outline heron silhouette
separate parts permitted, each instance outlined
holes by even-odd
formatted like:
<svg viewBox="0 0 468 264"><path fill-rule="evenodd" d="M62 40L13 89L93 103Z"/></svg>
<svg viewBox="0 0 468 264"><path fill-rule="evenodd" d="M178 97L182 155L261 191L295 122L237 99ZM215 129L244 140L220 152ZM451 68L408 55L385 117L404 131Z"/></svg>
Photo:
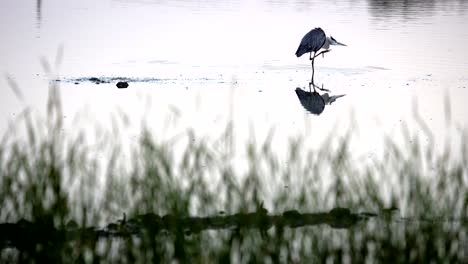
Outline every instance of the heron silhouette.
<svg viewBox="0 0 468 264"><path fill-rule="evenodd" d="M315 90L315 86L313 83L314 87L313 91L308 92L298 87L294 90L303 108L308 112L312 114L319 115L324 111L326 105L330 105L334 102L339 98L345 96L345 94L335 95L331 95L328 93L320 94ZM318 89L328 91L328 90L321 88L317 87Z"/></svg>
<svg viewBox="0 0 468 264"><path fill-rule="evenodd" d="M317 56L322 55L330 51L330 45L334 45L347 46L344 44L339 42L331 36L326 36L325 32L320 28L315 28L310 31L303 37L299 46L295 54L297 57L301 57L304 53L310 53L310 57L312 68L312 73L311 84L315 83L314 82L314 60ZM319 50L324 49L321 51Z"/></svg>

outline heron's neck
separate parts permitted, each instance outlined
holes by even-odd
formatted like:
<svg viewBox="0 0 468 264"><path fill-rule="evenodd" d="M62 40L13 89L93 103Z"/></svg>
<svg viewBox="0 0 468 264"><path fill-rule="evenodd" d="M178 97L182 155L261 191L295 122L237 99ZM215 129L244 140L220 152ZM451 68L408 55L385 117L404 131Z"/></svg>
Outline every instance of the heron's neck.
<svg viewBox="0 0 468 264"><path fill-rule="evenodd" d="M327 50L328 49L329 49L331 41L330 37L327 36L324 44L322 47L322 48Z"/></svg>

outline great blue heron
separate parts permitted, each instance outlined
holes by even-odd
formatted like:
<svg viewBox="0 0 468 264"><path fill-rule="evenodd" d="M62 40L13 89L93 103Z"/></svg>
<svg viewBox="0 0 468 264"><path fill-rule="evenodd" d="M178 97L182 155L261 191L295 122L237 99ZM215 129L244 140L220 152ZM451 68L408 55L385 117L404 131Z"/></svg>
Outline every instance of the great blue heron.
<svg viewBox="0 0 468 264"><path fill-rule="evenodd" d="M331 36L326 36L324 31L320 28L315 28L310 31L303 37L299 46L295 54L299 57L306 53L310 53L310 58L312 66L312 78L311 83L314 83L313 78L314 80L314 59L318 56L322 54L326 53L330 51L329 49L330 45L336 45L347 46L344 44L339 42ZM320 49L324 49L321 52L317 53Z"/></svg>

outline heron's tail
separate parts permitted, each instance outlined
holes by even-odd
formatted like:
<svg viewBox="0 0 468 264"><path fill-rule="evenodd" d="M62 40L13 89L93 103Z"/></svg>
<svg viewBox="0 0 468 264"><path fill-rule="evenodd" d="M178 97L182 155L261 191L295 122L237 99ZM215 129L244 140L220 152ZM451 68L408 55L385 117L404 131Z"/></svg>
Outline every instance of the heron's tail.
<svg viewBox="0 0 468 264"><path fill-rule="evenodd" d="M307 53L307 52L302 45L300 45L297 50L295 54L297 57L301 57L303 54Z"/></svg>

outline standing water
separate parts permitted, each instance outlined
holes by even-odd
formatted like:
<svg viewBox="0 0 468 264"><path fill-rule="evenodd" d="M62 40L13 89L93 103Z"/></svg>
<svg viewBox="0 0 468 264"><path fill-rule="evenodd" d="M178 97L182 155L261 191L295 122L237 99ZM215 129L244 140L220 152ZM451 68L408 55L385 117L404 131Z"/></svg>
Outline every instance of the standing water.
<svg viewBox="0 0 468 264"><path fill-rule="evenodd" d="M59 80L65 115L68 119L87 108L95 119L105 122L111 113L119 109L129 115L131 120L138 120L144 112L156 132L165 128L163 117L176 110L180 116L177 130L191 128L202 135L217 135L224 128L225 120L234 120L241 139L249 135L249 126L262 138L272 127L279 138L310 133L317 145L333 130L346 130L353 122L360 128L359 147L364 153L371 151L382 136L399 132L404 120L411 119L416 103L422 119L440 137L444 132L444 97L448 97L454 122L466 126L468 114L464 98L468 97L468 53L464 51L468 38L464 25L468 17L468 3L464 1L337 1L333 3L326 1L142 1L120 0L98 1L6 1L0 3L0 44L1 72L16 83L22 92L21 101L11 88L7 78L1 78L0 129L5 130L8 122L27 105L41 112L48 93L47 83L51 77L46 74L40 58L49 61L51 71ZM316 61L316 85L322 86L333 94L347 94L329 106L320 116L310 116L301 106L294 91L298 86L307 90L310 77L310 63L306 56L297 59L294 53L303 35L315 27L322 27L328 34L349 46L345 47L332 46L332 51ZM126 79L131 85L127 90L116 90L115 82ZM99 84L88 81L93 77L112 81ZM57 53L62 55L55 64Z"/></svg>
<svg viewBox="0 0 468 264"><path fill-rule="evenodd" d="M185 263L192 258L201 262L305 262L300 257L313 257L322 262L416 262L461 262L466 259L467 162L466 131L468 116L468 63L467 42L468 0L312 0L308 1L84 0L2 0L0 4L0 135L4 135L0 149L0 260L32 259L43 263L101 258L110 262L171 262L174 257ZM314 83L310 85L311 63L307 54L299 58L294 55L303 36L317 26L346 46L331 46L331 51L315 59ZM26 122L26 135L13 132L12 125L23 129ZM56 91L60 92L63 109L57 104ZM441 153L449 143L457 148ZM47 123L39 117L50 115ZM87 141L79 133L84 130ZM258 229L251 232L242 227Z"/></svg>
<svg viewBox="0 0 468 264"><path fill-rule="evenodd" d="M1 72L5 78L1 78L0 129L4 132L9 121L28 105L41 113L48 94L47 84L50 79L58 79L63 100L65 120L70 126L76 113L87 111L99 122L106 124L111 114L122 110L137 124L144 114L155 131L167 131L168 124L164 117L176 113L178 121L172 132L180 132L190 128L200 135L218 136L229 119L235 121L237 138L242 142L253 133L262 139L272 128L280 142L286 142L289 137L306 134L311 136L310 146L319 146L331 132L339 133L355 126L359 128L354 148L364 154L374 152L384 136L393 137L403 126L410 125L415 112L438 139L446 137L444 104L450 103L452 122L466 128L468 113L465 103L468 93L468 54L465 50L468 37L464 24L468 17L468 3L464 1L336 1L333 5L326 1L291 2L287 1L139 1L123 0L95 1L5 1L0 4L0 32L3 37L0 43ZM332 46L332 51L316 59L315 84L331 91L330 95L346 95L324 109L320 116L313 116L303 109L295 93L297 87L308 90L311 68L307 55L297 59L294 53L303 35L315 27L322 27L327 34L348 45L344 47ZM115 86L118 80L129 81L129 89L118 90ZM92 78L110 80L97 85ZM11 82L15 82L21 93L12 89ZM129 134L140 132L136 129Z"/></svg>

